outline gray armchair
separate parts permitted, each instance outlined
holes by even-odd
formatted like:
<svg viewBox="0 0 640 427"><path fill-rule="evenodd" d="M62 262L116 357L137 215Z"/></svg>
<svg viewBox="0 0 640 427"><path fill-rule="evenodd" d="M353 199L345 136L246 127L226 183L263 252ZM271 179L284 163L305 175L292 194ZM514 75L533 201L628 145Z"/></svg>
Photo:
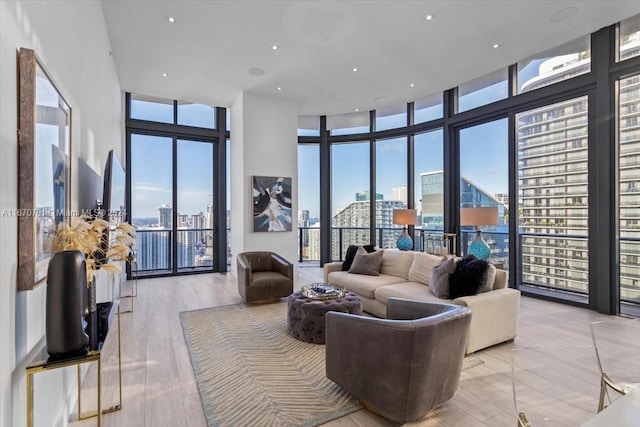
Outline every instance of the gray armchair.
<svg viewBox="0 0 640 427"><path fill-rule="evenodd" d="M239 293L244 301L248 303L260 303L273 302L283 297L290 295L293 291L293 265L280 256L274 253L266 251L259 251L257 252L247 252L241 253L237 256L238 288Z"/></svg>
<svg viewBox="0 0 640 427"><path fill-rule="evenodd" d="M365 408L394 422L403 423L416 420L452 397L457 390L471 321L471 311L466 307L450 304L432 303L390 298L387 305L387 319L373 318L329 311L326 316L326 373L327 377L354 395Z"/></svg>

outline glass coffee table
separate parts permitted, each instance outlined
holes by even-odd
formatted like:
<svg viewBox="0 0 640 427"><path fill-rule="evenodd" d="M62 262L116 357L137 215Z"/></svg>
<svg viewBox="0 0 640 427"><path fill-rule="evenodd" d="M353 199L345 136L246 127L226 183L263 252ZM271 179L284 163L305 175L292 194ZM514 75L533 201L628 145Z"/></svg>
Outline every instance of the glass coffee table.
<svg viewBox="0 0 640 427"><path fill-rule="evenodd" d="M362 304L358 295L348 291L343 286L320 283L313 283L303 286L301 290L290 295L287 300L287 326L290 334L296 339L312 343L325 344L325 314L330 311L334 311L362 315Z"/></svg>

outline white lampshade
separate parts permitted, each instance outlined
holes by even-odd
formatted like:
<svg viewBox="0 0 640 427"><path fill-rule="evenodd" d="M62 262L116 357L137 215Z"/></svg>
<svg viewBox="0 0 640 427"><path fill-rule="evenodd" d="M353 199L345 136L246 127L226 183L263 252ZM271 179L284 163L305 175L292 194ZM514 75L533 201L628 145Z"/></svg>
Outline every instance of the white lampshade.
<svg viewBox="0 0 640 427"><path fill-rule="evenodd" d="M472 225L476 226L489 225L498 225L498 207L476 207L472 208L460 208L460 225Z"/></svg>
<svg viewBox="0 0 640 427"><path fill-rule="evenodd" d="M393 223L401 225L416 225L416 209L393 209Z"/></svg>

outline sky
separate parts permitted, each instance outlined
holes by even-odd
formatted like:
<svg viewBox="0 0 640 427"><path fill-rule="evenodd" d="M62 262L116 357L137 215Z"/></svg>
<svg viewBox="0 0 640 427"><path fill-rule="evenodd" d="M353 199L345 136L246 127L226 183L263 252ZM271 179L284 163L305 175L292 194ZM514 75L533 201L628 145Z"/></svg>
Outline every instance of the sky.
<svg viewBox="0 0 640 427"><path fill-rule="evenodd" d="M172 205L172 138L133 134L132 139L132 172L133 194L132 217L155 217L161 204ZM460 164L461 174L491 194L508 192L507 119L496 121L460 130ZM206 211L206 206L212 203L213 145L202 142L178 140L178 213L191 215ZM333 213L354 201L356 193L369 190L369 141L332 145L332 205ZM407 167L406 162L407 150L406 137L376 141L376 189L387 199L392 199L392 188L406 185ZM319 217L319 147L311 145L300 145L298 155L298 209L308 209L311 217ZM441 129L415 136L414 197L418 205L421 198L420 173L443 169L443 133ZM506 73L499 74L494 84L461 96L459 103L461 111L477 107L506 97L507 91ZM189 126L214 127L214 109L200 104L180 104L178 108L178 122ZM173 122L172 105L133 99L132 104L132 117L169 123ZM377 119L376 128L382 130L406 126L406 114L397 114ZM442 102L415 111L417 123L442 117ZM526 64L519 73L519 81L523 82L538 74L539 59ZM331 131L334 135L367 131L368 127ZM301 129L300 135L313 133Z"/></svg>

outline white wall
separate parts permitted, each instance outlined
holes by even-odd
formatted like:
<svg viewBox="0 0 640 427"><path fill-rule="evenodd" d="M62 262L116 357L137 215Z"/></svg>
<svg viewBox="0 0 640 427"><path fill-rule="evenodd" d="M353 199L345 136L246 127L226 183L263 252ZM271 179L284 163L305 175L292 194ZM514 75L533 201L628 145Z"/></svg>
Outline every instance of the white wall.
<svg viewBox="0 0 640 427"><path fill-rule="evenodd" d="M232 130L231 135L231 235L233 256L245 251L266 250L276 252L294 264L297 264L297 175L298 161L297 132L297 109L295 103L281 98L244 92L237 99L231 109ZM292 224L293 232L252 232L252 188L251 179L252 175L292 177Z"/></svg>
<svg viewBox="0 0 640 427"><path fill-rule="evenodd" d="M120 88L112 57L100 1L15 1L1 0L0 5L0 112L0 211L17 209L17 51L22 47L34 49L57 84L59 89L72 108L72 209L77 207L77 177L73 175L78 156L102 176L109 149L115 149L122 160L124 154L122 101ZM17 218L2 216L0 220L0 333L0 427L25 425L25 367L31 354L43 343L46 284L27 292L16 293L17 243ZM65 425L69 408L65 406L74 385L75 371L71 368L37 376L36 393L37 407L35 425Z"/></svg>

